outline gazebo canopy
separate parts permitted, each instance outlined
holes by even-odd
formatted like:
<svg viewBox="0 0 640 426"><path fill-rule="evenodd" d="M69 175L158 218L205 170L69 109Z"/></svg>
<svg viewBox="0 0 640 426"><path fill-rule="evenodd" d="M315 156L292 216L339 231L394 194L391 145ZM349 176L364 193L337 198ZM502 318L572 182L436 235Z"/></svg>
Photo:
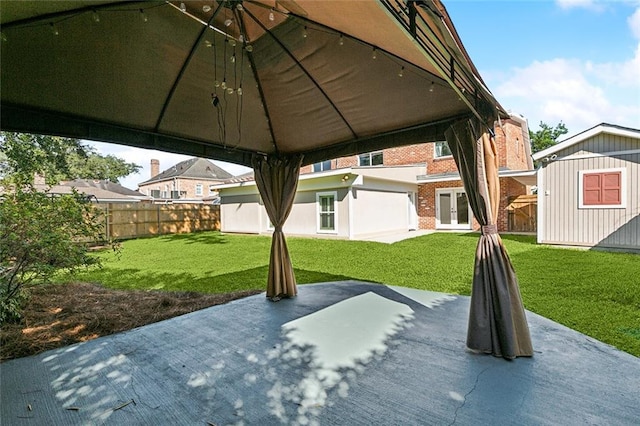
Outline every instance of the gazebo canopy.
<svg viewBox="0 0 640 426"><path fill-rule="evenodd" d="M467 342L470 348L508 358L533 354L516 277L495 226L500 198L496 149L490 130L496 117L506 114L483 83L464 48L440 0L409 1L393 0L342 1L296 0L197 1L3 1L1 6L2 42L0 76L1 126L2 130L56 135L118 143L228 161L253 167L264 206L274 227L266 295L273 300L297 295L296 280L282 229L293 204L301 164L390 147L446 139L453 153L473 211L482 231L477 250Z"/></svg>
<svg viewBox="0 0 640 426"><path fill-rule="evenodd" d="M124 144L228 161L251 166L251 154L304 154L304 163L387 147L444 139L444 131L453 120L476 113L491 126L493 117L503 110L487 90L464 48L440 0L409 2L400 1L230 0L226 1L2 1L0 18L2 26L1 108L2 130L50 134Z"/></svg>

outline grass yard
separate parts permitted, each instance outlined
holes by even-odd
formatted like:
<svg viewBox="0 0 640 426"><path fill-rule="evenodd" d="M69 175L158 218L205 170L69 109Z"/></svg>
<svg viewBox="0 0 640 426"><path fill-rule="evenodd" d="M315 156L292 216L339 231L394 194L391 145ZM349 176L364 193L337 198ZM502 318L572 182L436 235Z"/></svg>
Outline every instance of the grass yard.
<svg viewBox="0 0 640 426"><path fill-rule="evenodd" d="M525 308L640 357L640 255L564 249L536 245L533 237L507 235L503 237L518 276ZM105 262L102 269L78 273L73 277L60 277L60 281L86 281L121 290L152 290L218 293L265 289L271 238L264 236L226 235L214 232L125 241L119 258L108 252L100 253ZM297 279L300 284L352 279L466 295L470 294L474 253L478 238L477 234L437 233L404 241L390 245L372 242L298 238L287 239Z"/></svg>

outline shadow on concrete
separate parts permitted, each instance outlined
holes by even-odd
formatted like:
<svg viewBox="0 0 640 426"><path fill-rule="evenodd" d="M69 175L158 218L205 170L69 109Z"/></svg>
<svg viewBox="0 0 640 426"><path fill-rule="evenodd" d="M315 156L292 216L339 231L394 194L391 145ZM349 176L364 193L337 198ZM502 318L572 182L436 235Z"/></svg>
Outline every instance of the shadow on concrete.
<svg viewBox="0 0 640 426"><path fill-rule="evenodd" d="M527 313L536 356L512 361L466 352L464 345L469 297L442 295L439 303L425 303L419 290L404 291L381 285L347 281L300 286L300 296L274 303L256 295L122 333L20 359L2 363L2 423L62 425L75 424L329 424L416 424L564 424L634 424L640 416L639 359L532 313Z"/></svg>

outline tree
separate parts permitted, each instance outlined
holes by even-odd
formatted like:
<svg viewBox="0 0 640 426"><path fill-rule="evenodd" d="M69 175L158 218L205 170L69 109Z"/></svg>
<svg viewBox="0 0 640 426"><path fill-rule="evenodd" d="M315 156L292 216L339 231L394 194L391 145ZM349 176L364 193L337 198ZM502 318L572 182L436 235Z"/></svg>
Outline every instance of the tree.
<svg viewBox="0 0 640 426"><path fill-rule="evenodd" d="M120 178L136 172L142 168L138 164L128 162L112 155L103 156L97 153L95 149L83 144L76 139L30 134L2 132L0 136L0 150L4 155L0 157L0 177L20 175L20 179L24 180L29 177L33 179L34 174L44 175L47 183L54 184L62 180L85 179L92 179L107 180L117 183Z"/></svg>
<svg viewBox="0 0 640 426"><path fill-rule="evenodd" d="M30 285L47 282L58 269L71 271L77 268L99 264L98 258L90 255L85 241L99 241L102 236L102 228L101 211L86 201L77 193L69 195L53 196L45 192L36 191L29 185L18 187L4 193L0 202L0 324L6 321L15 321L19 319L21 307L28 296L24 289Z"/></svg>
<svg viewBox="0 0 640 426"><path fill-rule="evenodd" d="M134 163L128 163L121 159L112 155L102 156L96 153L93 148L87 148L88 152L86 156L82 156L77 154L72 154L68 159L70 168L69 179L79 178L88 179L108 180L117 184L119 179L140 170L142 167Z"/></svg>
<svg viewBox="0 0 640 426"><path fill-rule="evenodd" d="M569 132L562 121L554 128L541 121L539 125L540 129L536 133L529 130L529 134L531 143L531 150L533 154L556 144L559 137Z"/></svg>
<svg viewBox="0 0 640 426"><path fill-rule="evenodd" d="M98 258L90 255L88 243L102 240L102 212L76 192L66 195L54 195L35 188L34 183L35 174L44 175L48 183L56 183L62 178L73 177L76 158L90 158L91 151L77 140L37 135L3 133L0 143L0 323L19 320L22 303L27 299L26 288L30 285L47 282L57 270L73 270L77 268L99 264ZM114 176L120 172L108 171Z"/></svg>

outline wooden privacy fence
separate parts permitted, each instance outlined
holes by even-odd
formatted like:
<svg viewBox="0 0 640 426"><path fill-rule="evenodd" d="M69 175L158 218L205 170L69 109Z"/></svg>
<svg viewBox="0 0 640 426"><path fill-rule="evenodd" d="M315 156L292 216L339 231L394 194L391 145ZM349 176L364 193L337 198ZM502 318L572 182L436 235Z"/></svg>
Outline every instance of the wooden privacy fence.
<svg viewBox="0 0 640 426"><path fill-rule="evenodd" d="M157 235L187 233L220 229L220 209L218 205L189 204L148 204L144 203L130 204L118 204L110 203L97 206L105 210L105 236L114 240L137 238Z"/></svg>
<svg viewBox="0 0 640 426"><path fill-rule="evenodd" d="M509 198L509 203L507 207L508 217L508 230L512 232L536 232L537 226L537 195L533 194L534 195L521 195Z"/></svg>

